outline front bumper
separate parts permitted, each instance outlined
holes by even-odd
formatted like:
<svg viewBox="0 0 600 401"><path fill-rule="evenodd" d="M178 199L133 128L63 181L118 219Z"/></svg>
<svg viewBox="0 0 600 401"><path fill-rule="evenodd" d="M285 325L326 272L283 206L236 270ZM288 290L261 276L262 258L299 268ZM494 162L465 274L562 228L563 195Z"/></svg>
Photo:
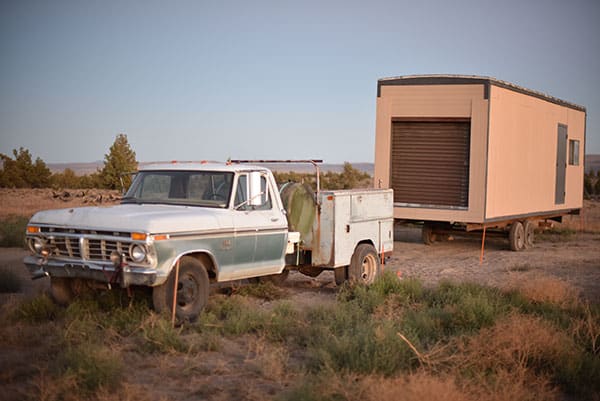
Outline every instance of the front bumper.
<svg viewBox="0 0 600 401"><path fill-rule="evenodd" d="M120 270L116 268L110 263L104 263L92 262L84 260L62 260L50 259L45 262L42 257L31 255L24 258L24 263L28 269L33 279L48 275L52 277L62 277L87 279L109 284L118 284L125 289L131 285L152 286L156 285L157 279L157 271L153 269L138 268L125 265Z"/></svg>

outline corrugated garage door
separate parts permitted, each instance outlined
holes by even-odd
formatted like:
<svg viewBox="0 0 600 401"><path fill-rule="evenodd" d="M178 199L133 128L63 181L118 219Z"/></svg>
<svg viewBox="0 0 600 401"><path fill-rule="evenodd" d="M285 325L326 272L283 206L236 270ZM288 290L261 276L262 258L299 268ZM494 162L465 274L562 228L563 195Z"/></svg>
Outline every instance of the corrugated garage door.
<svg viewBox="0 0 600 401"><path fill-rule="evenodd" d="M394 202L402 203L444 207L468 207L469 177L470 121L392 121L391 181L394 192Z"/></svg>

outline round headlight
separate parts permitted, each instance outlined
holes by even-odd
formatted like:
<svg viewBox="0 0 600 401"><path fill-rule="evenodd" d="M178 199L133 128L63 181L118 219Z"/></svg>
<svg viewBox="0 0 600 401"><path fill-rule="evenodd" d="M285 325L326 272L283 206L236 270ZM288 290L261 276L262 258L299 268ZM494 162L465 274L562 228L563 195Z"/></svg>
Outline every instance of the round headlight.
<svg viewBox="0 0 600 401"><path fill-rule="evenodd" d="M29 240L29 246L31 251L37 254L40 254L44 246L44 243L42 239L37 237Z"/></svg>
<svg viewBox="0 0 600 401"><path fill-rule="evenodd" d="M130 251L130 256L132 260L133 261L138 263L142 262L146 258L146 254L147 252L145 247L141 245L137 244L135 244L131 246Z"/></svg>

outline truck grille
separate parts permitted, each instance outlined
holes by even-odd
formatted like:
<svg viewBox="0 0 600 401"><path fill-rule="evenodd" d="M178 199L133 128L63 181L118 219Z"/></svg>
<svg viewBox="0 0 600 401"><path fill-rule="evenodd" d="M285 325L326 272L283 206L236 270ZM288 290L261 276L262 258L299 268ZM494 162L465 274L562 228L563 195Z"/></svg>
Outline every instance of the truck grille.
<svg viewBox="0 0 600 401"><path fill-rule="evenodd" d="M123 244L118 241L114 241L95 239L91 239L87 240L84 240L84 242L87 246L87 258L93 260L110 260L110 255L113 251L117 251L120 253L124 252Z"/></svg>
<svg viewBox="0 0 600 401"><path fill-rule="evenodd" d="M82 256L80 247L80 243L78 238L63 237L52 237L50 240L50 244L55 250L55 254L62 256L67 256L73 258L81 258Z"/></svg>
<svg viewBox="0 0 600 401"><path fill-rule="evenodd" d="M114 251L121 253L128 253L130 241L121 241L117 239L112 239L90 238L83 236L71 235L67 236L57 235L53 235L48 238L48 242L53 249L53 253L55 256L94 261L109 261L111 253Z"/></svg>

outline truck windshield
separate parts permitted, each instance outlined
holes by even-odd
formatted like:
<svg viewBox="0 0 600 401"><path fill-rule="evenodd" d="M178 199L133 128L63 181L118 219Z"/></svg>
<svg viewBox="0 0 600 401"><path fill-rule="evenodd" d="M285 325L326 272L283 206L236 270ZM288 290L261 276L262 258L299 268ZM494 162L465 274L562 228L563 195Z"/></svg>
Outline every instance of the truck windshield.
<svg viewBox="0 0 600 401"><path fill-rule="evenodd" d="M233 178L233 173L225 172L197 171L142 171L137 174L130 188L122 199L122 203L144 203L167 204L225 208L229 203Z"/></svg>

